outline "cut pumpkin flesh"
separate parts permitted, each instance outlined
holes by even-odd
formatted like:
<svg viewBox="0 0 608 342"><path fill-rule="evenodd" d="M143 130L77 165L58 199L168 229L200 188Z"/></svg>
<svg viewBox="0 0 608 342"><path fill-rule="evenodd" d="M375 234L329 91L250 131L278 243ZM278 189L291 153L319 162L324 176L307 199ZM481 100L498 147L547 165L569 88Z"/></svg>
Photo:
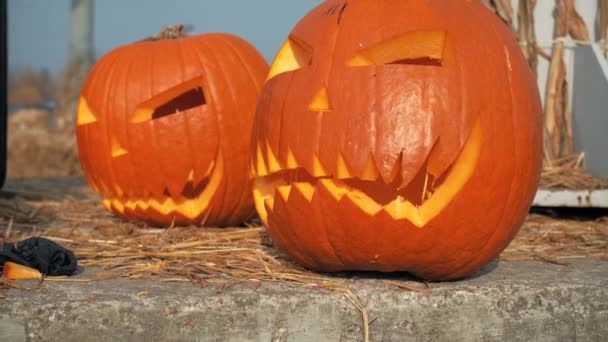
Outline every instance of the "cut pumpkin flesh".
<svg viewBox="0 0 608 342"><path fill-rule="evenodd" d="M36 279L42 279L42 274L38 270L19 264L11 262L5 262L3 270L3 277L9 279L17 280Z"/></svg>
<svg viewBox="0 0 608 342"><path fill-rule="evenodd" d="M481 144L481 129L479 121L474 125L469 137L455 161L445 174L435 179L429 175L425 165L414 179L405 187L401 186L396 179L389 183L384 182L373 167L368 167L364 179L334 177L323 175L314 171L316 175L311 175L302 168L290 169L264 176L257 177L254 182L254 196L256 208L263 222L267 223L269 212L273 209L275 200L279 195L286 203L293 188L298 191L310 202L318 189L322 187L333 196L336 201L342 200L345 196L371 217L383 210L396 220L407 220L417 227L422 228L446 207L472 176L480 154ZM344 166L338 170L340 175L349 175Z"/></svg>

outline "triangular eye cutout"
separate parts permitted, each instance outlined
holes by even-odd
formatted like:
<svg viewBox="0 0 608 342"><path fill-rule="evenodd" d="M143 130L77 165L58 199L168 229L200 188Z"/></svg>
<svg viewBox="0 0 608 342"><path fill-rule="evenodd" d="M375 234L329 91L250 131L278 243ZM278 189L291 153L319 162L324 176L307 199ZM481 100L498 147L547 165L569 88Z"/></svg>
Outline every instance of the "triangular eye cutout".
<svg viewBox="0 0 608 342"><path fill-rule="evenodd" d="M204 94L202 84L202 78L199 77L180 84L176 86L164 91L139 105L130 119L132 123L142 123L161 118L170 115L185 111L193 108L205 105L207 101Z"/></svg>
<svg viewBox="0 0 608 342"><path fill-rule="evenodd" d="M444 53L446 42L446 32L440 30L434 31L416 31L407 33L366 48L361 50L347 62L347 66L361 66L391 64L411 64L422 65L441 66L444 59Z"/></svg>
<svg viewBox="0 0 608 342"><path fill-rule="evenodd" d="M78 105L77 116L77 124L78 126L85 125L93 123L97 121L97 119L90 109L87 101L84 97L80 97Z"/></svg>
<svg viewBox="0 0 608 342"><path fill-rule="evenodd" d="M266 80L268 80L280 74L298 69L310 65L312 61L312 48L303 42L293 37L289 37L279 51L271 67Z"/></svg>
<svg viewBox="0 0 608 342"><path fill-rule="evenodd" d="M116 158L127 154L128 152L125 148L124 149L118 140L115 136L112 136L111 141L112 157Z"/></svg>

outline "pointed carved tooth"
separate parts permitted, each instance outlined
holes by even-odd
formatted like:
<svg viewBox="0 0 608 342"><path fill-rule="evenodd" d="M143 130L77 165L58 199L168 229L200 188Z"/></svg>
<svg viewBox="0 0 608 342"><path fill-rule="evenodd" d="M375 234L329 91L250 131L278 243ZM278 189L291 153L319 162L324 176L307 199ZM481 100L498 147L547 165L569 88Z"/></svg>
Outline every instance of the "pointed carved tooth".
<svg viewBox="0 0 608 342"><path fill-rule="evenodd" d="M220 184L223 178L223 158L220 151L216 158L216 163L207 185L201 194L197 197L193 199L185 199L176 201L169 197L160 201L154 198L150 199L146 202L142 200L138 200L138 205L144 210L151 208L160 214L165 216L177 213L191 220L197 219L204 213L209 212L208 208L215 195Z"/></svg>
<svg viewBox="0 0 608 342"><path fill-rule="evenodd" d="M376 202L371 198L364 193L358 190L354 190L346 194L346 197L364 212L371 216L373 216L383 209L381 205Z"/></svg>
<svg viewBox="0 0 608 342"><path fill-rule="evenodd" d="M173 200L170 198L166 198L166 199L161 202L160 202L155 199L151 200L149 204L151 208L152 208L161 214L161 215L166 216L171 213L173 209L172 204L174 204Z"/></svg>
<svg viewBox="0 0 608 342"><path fill-rule="evenodd" d="M353 178L353 177L348 168L341 153L338 156L337 162L336 177L339 179L348 179Z"/></svg>
<svg viewBox="0 0 608 342"><path fill-rule="evenodd" d="M286 184L285 180L281 177L274 179L271 177L262 177L254 179L253 190L253 194L255 206L258 213L263 222L266 223L267 213L265 204L269 206L272 209L274 206L274 198L275 192L278 187Z"/></svg>
<svg viewBox="0 0 608 342"><path fill-rule="evenodd" d="M291 148L288 148L287 165L287 169L296 169L300 167L299 165Z"/></svg>
<svg viewBox="0 0 608 342"><path fill-rule="evenodd" d="M264 199L264 203L269 210L272 211L274 207L274 198L272 197L267 197Z"/></svg>
<svg viewBox="0 0 608 342"><path fill-rule="evenodd" d="M122 214L124 213L124 206L120 200L115 199L111 201L111 206L117 211Z"/></svg>
<svg viewBox="0 0 608 342"><path fill-rule="evenodd" d="M285 202L287 202L289 197L290 192L292 188L292 185L284 185L277 187L276 190L283 200Z"/></svg>
<svg viewBox="0 0 608 342"><path fill-rule="evenodd" d="M481 149L481 128L479 119L473 129L471 134L457 158L445 180L421 206L417 208L410 202L402 198L398 198L385 206L385 211L396 220L406 219L419 228L423 227L445 209L445 208L453 199L472 176L478 161Z"/></svg>
<svg viewBox="0 0 608 342"><path fill-rule="evenodd" d="M147 200L137 200L136 203L137 207L144 211L148 210L148 209L150 206L150 200L146 201Z"/></svg>
<svg viewBox="0 0 608 342"><path fill-rule="evenodd" d="M131 200L127 200L124 204L125 208L130 210L133 211L135 210L136 206L136 201Z"/></svg>
<svg viewBox="0 0 608 342"><path fill-rule="evenodd" d="M102 203L103 205L106 209L111 211L112 206L111 205L111 200L109 199L103 199Z"/></svg>
<svg viewBox="0 0 608 342"><path fill-rule="evenodd" d="M187 181L192 182L194 181L194 171L195 170L191 169L188 175Z"/></svg>
<svg viewBox="0 0 608 342"><path fill-rule="evenodd" d="M411 202L406 200L400 196L385 206L384 210L392 217L396 220L401 220L406 219L411 222L416 226L420 228L426 223L421 219L418 209Z"/></svg>
<svg viewBox="0 0 608 342"><path fill-rule="evenodd" d="M297 182L293 184L293 187L301 193L305 198L308 202L311 202L314 194L315 189L313 185L307 182Z"/></svg>
<svg viewBox="0 0 608 342"><path fill-rule="evenodd" d="M275 173L282 170L283 169L275 154L273 152L269 142L267 140L266 142L267 159L268 163L268 170L270 174Z"/></svg>
<svg viewBox="0 0 608 342"><path fill-rule="evenodd" d="M374 181L378 179L379 175L379 172L377 168L375 159L371 153L368 159L363 172L360 178L362 180L370 181Z"/></svg>
<svg viewBox="0 0 608 342"><path fill-rule="evenodd" d="M329 175L329 174L325 169L321 163L318 157L318 156L315 155L313 159L313 165L312 176L317 178L330 176Z"/></svg>
<svg viewBox="0 0 608 342"><path fill-rule="evenodd" d="M432 196L419 208L420 216L424 221L425 224L444 210L444 209L461 190L473 175L480 155L482 135L479 118L452 167L442 184L437 188Z"/></svg>
<svg viewBox="0 0 608 342"><path fill-rule="evenodd" d="M257 175L260 176L264 176L268 175L268 169L263 155L261 146L258 144L256 152L257 160Z"/></svg>
<svg viewBox="0 0 608 342"><path fill-rule="evenodd" d="M343 196L347 194L349 190L347 186L341 182L330 179L320 179L318 182L319 186L323 186L332 196L337 201L341 200Z"/></svg>
<svg viewBox="0 0 608 342"><path fill-rule="evenodd" d="M212 160L209 165L208 168L205 173L204 177L210 177L212 174L215 168L215 160Z"/></svg>

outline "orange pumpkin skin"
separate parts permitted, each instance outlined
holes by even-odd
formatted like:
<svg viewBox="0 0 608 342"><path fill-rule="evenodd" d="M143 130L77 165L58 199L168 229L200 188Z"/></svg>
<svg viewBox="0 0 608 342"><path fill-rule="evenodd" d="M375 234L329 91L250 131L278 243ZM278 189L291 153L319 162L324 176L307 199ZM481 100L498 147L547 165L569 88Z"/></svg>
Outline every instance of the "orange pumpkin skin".
<svg viewBox="0 0 608 342"><path fill-rule="evenodd" d="M98 61L89 74L82 89L77 116L77 138L82 168L89 182L102 195L104 205L112 212L128 220L142 221L158 226L201 224L217 226L229 226L241 223L254 213L250 177L248 168L252 126L257 98L269 66L253 46L238 37L226 34L204 34L173 39L147 40L120 47L110 52Z"/></svg>
<svg viewBox="0 0 608 342"><path fill-rule="evenodd" d="M499 254L515 236L524 221L536 190L540 174L542 149L541 106L535 79L511 33L498 19L476 2L460 0L432 1L396 0L368 1L364 0L323 2L298 23L275 59L258 104L252 142L252 168L255 174L254 193L257 209L274 241L298 261L311 269L326 271L357 270L406 271L431 281L461 278L479 269Z"/></svg>

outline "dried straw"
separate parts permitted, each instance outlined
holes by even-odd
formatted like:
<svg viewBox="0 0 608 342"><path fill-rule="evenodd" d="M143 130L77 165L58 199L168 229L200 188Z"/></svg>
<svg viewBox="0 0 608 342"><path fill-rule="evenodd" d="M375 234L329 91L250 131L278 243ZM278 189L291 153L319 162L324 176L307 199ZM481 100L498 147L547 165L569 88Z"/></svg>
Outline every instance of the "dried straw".
<svg viewBox="0 0 608 342"><path fill-rule="evenodd" d="M71 129L58 130L51 128L48 124L51 113L38 110L22 110L11 115L8 124L8 177L56 176L75 175L81 174L77 150L75 132Z"/></svg>
<svg viewBox="0 0 608 342"><path fill-rule="evenodd" d="M357 297L347 287L347 278L342 275L332 276L309 271L296 264L272 244L266 230L261 226L240 227L224 229L212 228L186 228L154 229L120 221L110 215L89 190L84 190L78 200L72 199L58 200L56 196L50 196L48 200L38 198L34 201L19 200L22 204L5 206L0 222L0 227L6 229L8 219L16 222L12 234L6 238L0 229L0 241L18 241L31 236L43 236L58 242L75 252L82 266L102 269L93 276L82 278L47 277L43 281L81 283L121 277L132 279L150 279L167 282L188 282L200 287L213 286L219 291L237 284L257 288L264 282L286 283L329 290L339 293L357 309L361 316L364 341L368 341L370 321L366 310ZM500 257L504 260L540 260L553 263L561 263L560 259L588 257L608 258L608 226L605 222L558 220L533 214L524 225L518 237ZM385 280L386 284L395 288L427 295L431 289L425 282ZM62 186L71 193L73 181L55 180L52 184L60 189L46 189L51 194L58 193ZM1 290L18 285L0 282L0 298L5 295Z"/></svg>
<svg viewBox="0 0 608 342"><path fill-rule="evenodd" d="M102 268L107 275L138 279L149 278L169 280L190 281L202 286L212 283L239 282L285 282L317 287L339 287L345 283L343 278L311 272L292 262L290 258L274 246L264 228L259 226L222 229L214 228L193 228L153 229L120 221L105 211L98 200L87 197L79 200L22 201L28 206L19 205L7 206L0 224L5 229L9 219L14 219L16 223L13 233L8 240L16 241L32 235L43 236L54 240L73 250L79 258L81 265ZM547 218L542 223L551 226L586 227L588 222L557 220ZM574 244L580 256L595 255L599 250L588 250L576 240L564 242ZM582 158L574 160L564 159L555 164L569 169L580 168ZM529 230L538 228L538 216L532 216L522 230L522 234ZM397 287L411 288L411 284L405 281ZM38 225L40 230L34 233L28 226ZM538 248L542 246L534 245L525 248ZM601 252L608 256L608 248ZM34 211L45 214L31 215ZM85 192L85 196L92 196L90 192ZM0 241L6 240L1 234ZM593 187L591 183L584 187ZM60 187L62 182L56 182Z"/></svg>
<svg viewBox="0 0 608 342"><path fill-rule="evenodd" d="M599 258L608 261L608 222L606 218L595 220L560 220L546 216L533 214L529 216L523 228L506 250L500 255L500 259L513 261L522 260L537 260L560 264L564 264L563 259L592 258Z"/></svg>
<svg viewBox="0 0 608 342"><path fill-rule="evenodd" d="M549 164L545 165L541 175L540 188L545 189L559 189L578 190L582 189L589 190L608 189L608 180L604 180L593 176L582 167L584 159L584 153L567 156L554 160Z"/></svg>

